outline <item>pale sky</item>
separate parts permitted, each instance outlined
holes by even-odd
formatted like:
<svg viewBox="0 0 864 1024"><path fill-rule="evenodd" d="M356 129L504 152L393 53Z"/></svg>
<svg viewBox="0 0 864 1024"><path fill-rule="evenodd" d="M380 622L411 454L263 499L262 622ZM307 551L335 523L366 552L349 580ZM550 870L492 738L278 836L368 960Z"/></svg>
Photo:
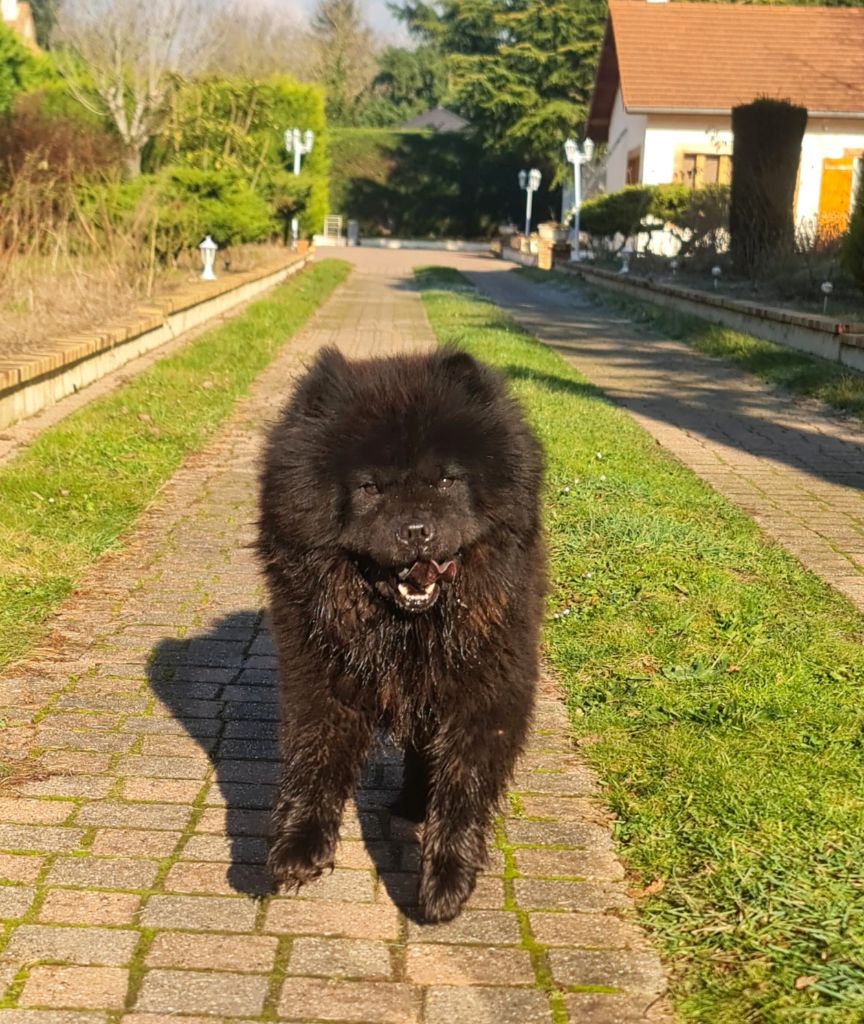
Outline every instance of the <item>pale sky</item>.
<svg viewBox="0 0 864 1024"><path fill-rule="evenodd" d="M391 42L395 44L405 44L408 40L407 34L402 26L394 20L387 7L386 0L360 0L360 4L367 21L376 32L387 42ZM258 3L294 12L300 17L307 18L316 5L316 0L247 0L247 2Z"/></svg>

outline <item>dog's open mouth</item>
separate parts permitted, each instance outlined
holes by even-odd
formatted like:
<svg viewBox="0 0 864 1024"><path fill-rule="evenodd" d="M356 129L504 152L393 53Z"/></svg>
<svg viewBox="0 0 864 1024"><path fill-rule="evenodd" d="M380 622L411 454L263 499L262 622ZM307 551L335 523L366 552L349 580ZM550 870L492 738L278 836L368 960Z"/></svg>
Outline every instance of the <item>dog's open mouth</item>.
<svg viewBox="0 0 864 1024"><path fill-rule="evenodd" d="M440 563L434 560L417 561L398 572L392 588L396 602L404 609L417 612L426 610L434 605L440 593L442 583L452 583L456 576L458 569L457 563L453 558Z"/></svg>

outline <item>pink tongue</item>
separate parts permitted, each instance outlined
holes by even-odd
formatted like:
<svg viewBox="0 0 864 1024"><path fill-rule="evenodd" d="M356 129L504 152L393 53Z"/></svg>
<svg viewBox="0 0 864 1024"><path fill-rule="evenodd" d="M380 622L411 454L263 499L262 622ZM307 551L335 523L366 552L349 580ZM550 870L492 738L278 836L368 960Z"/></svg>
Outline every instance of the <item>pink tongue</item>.
<svg viewBox="0 0 864 1024"><path fill-rule="evenodd" d="M455 561L449 560L440 564L433 560L428 562L422 561L415 562L407 574L405 578L409 580L416 586L422 589L435 582L440 578L451 583L456 576L457 568Z"/></svg>

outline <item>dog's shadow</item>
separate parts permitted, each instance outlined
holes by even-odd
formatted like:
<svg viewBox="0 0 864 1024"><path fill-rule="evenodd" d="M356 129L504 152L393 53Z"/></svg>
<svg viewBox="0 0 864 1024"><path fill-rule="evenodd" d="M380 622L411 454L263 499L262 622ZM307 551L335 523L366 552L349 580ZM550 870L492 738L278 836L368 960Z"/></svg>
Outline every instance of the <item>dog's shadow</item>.
<svg viewBox="0 0 864 1024"><path fill-rule="evenodd" d="M204 860L223 859L222 838L214 828L224 807L224 835L228 843L226 880L233 891L258 898L272 894L272 882L265 865L270 812L280 769L278 742L278 667L265 616L245 609L219 619L207 632L182 639L165 638L156 645L147 664L150 689L190 737L206 752L214 768L216 785L209 788L197 831L187 845L188 856ZM388 896L407 917L416 921L416 828L389 813L388 805L397 797L402 777L402 754L382 739L372 752L352 803L347 806L337 866L363 867L353 839L360 838Z"/></svg>

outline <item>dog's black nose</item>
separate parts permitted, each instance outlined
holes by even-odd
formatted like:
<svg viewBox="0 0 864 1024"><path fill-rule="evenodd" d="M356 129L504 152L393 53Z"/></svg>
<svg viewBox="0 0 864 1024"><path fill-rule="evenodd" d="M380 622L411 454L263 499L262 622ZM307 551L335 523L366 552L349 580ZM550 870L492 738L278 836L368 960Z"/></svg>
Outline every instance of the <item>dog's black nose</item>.
<svg viewBox="0 0 864 1024"><path fill-rule="evenodd" d="M406 544L420 542L427 543L433 540L435 533L434 529L430 524L422 523L406 523L401 525L396 532L396 537L399 542Z"/></svg>

